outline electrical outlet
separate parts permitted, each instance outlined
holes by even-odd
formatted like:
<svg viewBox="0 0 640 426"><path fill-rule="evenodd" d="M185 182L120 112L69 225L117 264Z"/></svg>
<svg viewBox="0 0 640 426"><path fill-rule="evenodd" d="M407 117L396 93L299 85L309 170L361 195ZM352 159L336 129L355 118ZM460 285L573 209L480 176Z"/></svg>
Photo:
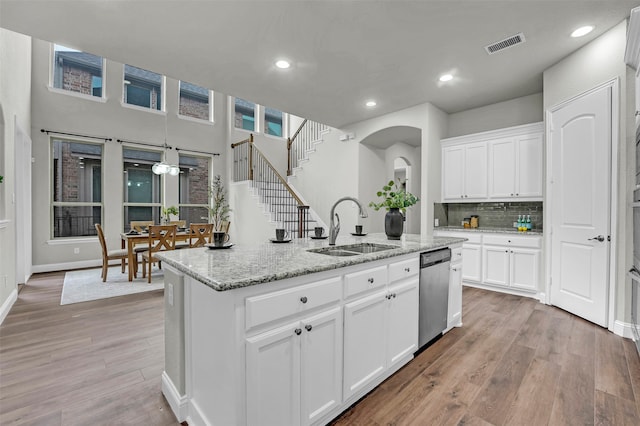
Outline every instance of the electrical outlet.
<svg viewBox="0 0 640 426"><path fill-rule="evenodd" d="M440 219L436 218L434 220L434 226L437 227L439 226L439 220Z"/></svg>
<svg viewBox="0 0 640 426"><path fill-rule="evenodd" d="M517 222L513 222L513 227L516 228L518 227L518 223Z"/></svg>
<svg viewBox="0 0 640 426"><path fill-rule="evenodd" d="M79 254L80 252L79 248L77 247L75 248L74 249L74 254Z"/></svg>

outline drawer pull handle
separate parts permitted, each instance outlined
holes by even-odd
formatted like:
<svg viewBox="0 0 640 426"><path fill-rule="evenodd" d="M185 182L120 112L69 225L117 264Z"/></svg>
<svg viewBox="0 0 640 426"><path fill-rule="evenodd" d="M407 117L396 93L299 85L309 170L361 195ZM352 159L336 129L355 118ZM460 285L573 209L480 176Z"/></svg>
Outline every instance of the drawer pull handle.
<svg viewBox="0 0 640 426"><path fill-rule="evenodd" d="M462 255L462 253L456 253L458 254L456 255L461 257Z"/></svg>
<svg viewBox="0 0 640 426"><path fill-rule="evenodd" d="M368 278L368 279L367 281L372 284L374 283L374 278Z"/></svg>
<svg viewBox="0 0 640 426"><path fill-rule="evenodd" d="M300 301L304 304L306 304L308 300L306 296L304 296L300 298Z"/></svg>
<svg viewBox="0 0 640 426"><path fill-rule="evenodd" d="M404 269L406 273L407 272L410 272L410 268L408 267Z"/></svg>
<svg viewBox="0 0 640 426"><path fill-rule="evenodd" d="M312 325L308 324L305 327L305 328L308 332L312 330L313 326L312 328Z"/></svg>
<svg viewBox="0 0 640 426"><path fill-rule="evenodd" d="M391 294L387 294L385 297L389 300L393 297L392 296Z"/></svg>
<svg viewBox="0 0 640 426"><path fill-rule="evenodd" d="M296 335L300 335L302 332L303 331L299 328L296 328L294 331Z"/></svg>
<svg viewBox="0 0 640 426"><path fill-rule="evenodd" d="M392 295L393 298L396 298L397 296L394 292Z"/></svg>

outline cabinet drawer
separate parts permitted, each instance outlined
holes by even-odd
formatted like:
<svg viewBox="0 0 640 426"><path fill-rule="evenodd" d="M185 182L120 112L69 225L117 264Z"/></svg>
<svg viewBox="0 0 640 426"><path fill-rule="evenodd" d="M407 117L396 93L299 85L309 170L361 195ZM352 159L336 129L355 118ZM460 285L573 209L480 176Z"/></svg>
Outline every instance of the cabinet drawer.
<svg viewBox="0 0 640 426"><path fill-rule="evenodd" d="M508 235L493 235L485 234L483 240L484 244L514 247L537 248L541 248L541 238L537 236L522 236L516 235L512 236Z"/></svg>
<svg viewBox="0 0 640 426"><path fill-rule="evenodd" d="M451 251L451 263L458 263L462 261L462 247L458 247L456 248L452 248Z"/></svg>
<svg viewBox="0 0 640 426"><path fill-rule="evenodd" d="M389 282L393 282L399 280L409 277L417 275L419 271L419 257L395 263L389 265Z"/></svg>
<svg viewBox="0 0 640 426"><path fill-rule="evenodd" d="M245 305L246 309L246 330L250 328L299 313L303 313L321 306L337 302L341 299L342 289L342 281L341 277L337 277L310 284L292 288L263 295L250 297L246 299Z"/></svg>
<svg viewBox="0 0 640 426"><path fill-rule="evenodd" d="M387 265L345 275L345 297L349 297L356 294L373 289L383 287L387 284Z"/></svg>

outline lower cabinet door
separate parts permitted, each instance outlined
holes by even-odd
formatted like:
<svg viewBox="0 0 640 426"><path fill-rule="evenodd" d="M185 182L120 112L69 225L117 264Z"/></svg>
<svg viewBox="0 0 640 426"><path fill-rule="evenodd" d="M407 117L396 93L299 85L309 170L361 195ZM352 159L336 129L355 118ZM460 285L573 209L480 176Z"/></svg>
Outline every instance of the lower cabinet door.
<svg viewBox="0 0 640 426"><path fill-rule="evenodd" d="M509 251L506 247L492 246L485 245L483 248L483 258L484 262L483 269L483 283L495 285L508 286L509 284L509 266L510 258Z"/></svg>
<svg viewBox="0 0 640 426"><path fill-rule="evenodd" d="M540 250L534 249L515 248L511 250L511 286L515 288L534 291L538 290L538 285L540 262Z"/></svg>
<svg viewBox="0 0 640 426"><path fill-rule="evenodd" d="M482 249L480 244L476 244L464 243L462 251L463 269L463 280L478 282L481 282L482 278Z"/></svg>
<svg viewBox="0 0 640 426"><path fill-rule="evenodd" d="M340 307L335 308L302 321L301 358L301 406L302 424L307 425L311 424L342 403L342 340L343 332L342 311Z"/></svg>
<svg viewBox="0 0 640 426"><path fill-rule="evenodd" d="M388 368L401 361L408 355L412 354L418 349L419 301L419 286L418 277L399 285L391 286L388 291L389 302L389 310L387 334L387 352Z"/></svg>
<svg viewBox="0 0 640 426"><path fill-rule="evenodd" d="M460 326L462 321L461 315L462 309L462 262L452 263L450 267L449 288L448 311L448 316L447 327L450 328Z"/></svg>
<svg viewBox="0 0 640 426"><path fill-rule="evenodd" d="M382 374L385 369L386 349L386 324L385 313L387 306L386 290L385 290L344 305L344 382L343 393L345 401L372 380Z"/></svg>
<svg viewBox="0 0 640 426"><path fill-rule="evenodd" d="M247 339L246 344L247 425L296 425L300 423L300 335L302 331L300 321L290 324Z"/></svg>

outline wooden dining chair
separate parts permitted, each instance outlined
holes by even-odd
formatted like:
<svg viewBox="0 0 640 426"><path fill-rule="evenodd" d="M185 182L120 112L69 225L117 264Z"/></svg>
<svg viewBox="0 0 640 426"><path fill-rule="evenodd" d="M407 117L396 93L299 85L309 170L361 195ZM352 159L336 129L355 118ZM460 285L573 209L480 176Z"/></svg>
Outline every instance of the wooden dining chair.
<svg viewBox="0 0 640 426"><path fill-rule="evenodd" d="M130 230L133 230L139 232L143 232L145 229L154 224L154 222L152 221L131 221L130 224Z"/></svg>
<svg viewBox="0 0 640 426"><path fill-rule="evenodd" d="M201 247L212 242L213 224L207 223L191 223L190 226L189 247Z"/></svg>
<svg viewBox="0 0 640 426"><path fill-rule="evenodd" d="M122 273L126 272L125 271L125 263L128 257L128 253L126 249L108 250L103 230L100 224L95 223L95 228L97 232L102 251L102 270L101 277L104 282L106 282L108 270L108 264L109 260L121 260ZM137 264L133 266L137 269ZM130 264L129 267L133 267Z"/></svg>
<svg viewBox="0 0 640 426"><path fill-rule="evenodd" d="M143 267L142 271L144 279L148 271L148 282L151 283L151 269L153 263L158 262L161 268L161 262L153 255L160 251L175 250L175 240L177 229L177 225L153 225L149 227L149 235L148 240L149 250L142 252L142 259ZM147 262L149 266L147 270Z"/></svg>

